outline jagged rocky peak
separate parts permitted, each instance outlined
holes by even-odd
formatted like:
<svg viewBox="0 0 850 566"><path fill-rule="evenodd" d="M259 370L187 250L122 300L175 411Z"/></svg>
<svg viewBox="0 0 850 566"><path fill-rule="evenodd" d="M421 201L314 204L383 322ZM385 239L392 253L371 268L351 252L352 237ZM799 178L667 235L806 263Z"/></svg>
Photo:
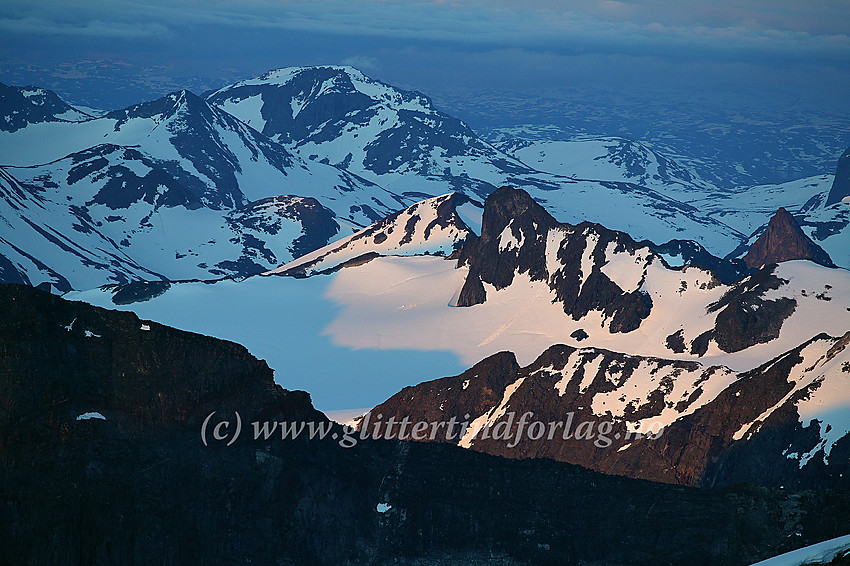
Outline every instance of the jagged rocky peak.
<svg viewBox="0 0 850 566"><path fill-rule="evenodd" d="M743 259L747 266L754 268L759 268L770 263L778 263L786 261L807 259L825 266L830 266L834 265L828 254L805 234L796 220L785 208L779 208L775 215L771 218L765 231L754 243Z"/></svg>
<svg viewBox="0 0 850 566"><path fill-rule="evenodd" d="M545 265L540 264L541 255L545 255L545 238L541 244L539 236L558 224L554 218L524 190L503 186L492 193L485 201L480 237L467 241L459 253L459 264L469 264L470 272L458 299L457 306L471 306L486 301L486 293L482 283L488 283L499 289L510 286L516 273L528 272L533 279L546 279Z"/></svg>
<svg viewBox="0 0 850 566"><path fill-rule="evenodd" d="M350 236L307 254L269 273L302 277L317 273L326 273L337 269L341 266L357 264L382 255L451 255L469 236L474 236L481 223L481 204L460 193L450 193L419 202L389 216Z"/></svg>
<svg viewBox="0 0 850 566"><path fill-rule="evenodd" d="M459 253L459 265L468 265L469 273L458 298L457 305L467 307L482 303L487 299L488 288L495 291L508 287L519 276L546 283L564 308L564 312L577 320L594 310L601 311L611 332L628 332L637 328L650 312L653 302L642 288L647 268L659 258L648 246L638 244L627 234L610 230L598 224L583 222L575 226L558 222L524 190L502 187L490 195L485 202L481 235L466 242Z"/></svg>
<svg viewBox="0 0 850 566"><path fill-rule="evenodd" d="M488 241L499 237L506 226L516 219L516 228L548 228L557 224L553 217L525 191L508 186L503 186L492 193L485 203L482 227L482 241Z"/></svg>
<svg viewBox="0 0 850 566"><path fill-rule="evenodd" d="M826 204L827 206L841 201L850 196L850 147L840 157L837 164L835 177L830 191L827 198Z"/></svg>

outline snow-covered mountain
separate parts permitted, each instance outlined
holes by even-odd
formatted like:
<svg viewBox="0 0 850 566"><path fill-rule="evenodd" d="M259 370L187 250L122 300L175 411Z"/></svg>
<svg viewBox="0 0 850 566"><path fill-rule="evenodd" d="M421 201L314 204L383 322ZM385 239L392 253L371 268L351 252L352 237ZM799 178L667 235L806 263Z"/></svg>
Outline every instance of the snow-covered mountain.
<svg viewBox="0 0 850 566"><path fill-rule="evenodd" d="M701 268L670 269L651 249L622 234L588 223L577 226L558 224L524 192L502 187L486 200L480 237L469 237L457 255L459 266L469 266L456 306L488 313L492 332L474 348L499 340L507 352L495 353L459 375L405 388L370 412L359 424L383 435L392 422L466 422L469 427L446 441L503 456L556 458L609 473L683 484L708 485L754 482L810 488L845 485L850 469L850 380L850 316L850 276L846 270L823 268L806 260L767 265L734 285L723 285ZM528 438L517 432L519 417L530 412L529 421L581 423L613 422L601 445L564 429ZM447 325L432 324L446 346L453 343L456 351L477 318L471 313L456 323L465 330L445 337ZM566 339L532 358L526 333ZM394 324L372 346L385 345L404 331ZM380 316L376 300L368 305L372 317ZM664 430L663 438L645 434ZM365 339L350 341L364 348Z"/></svg>
<svg viewBox="0 0 850 566"><path fill-rule="evenodd" d="M482 205L459 193L451 193L420 202L394 214L348 237L306 254L287 264L270 271L265 275L290 275L303 277L336 269L360 261L367 261L375 257L390 255L435 255L450 256L471 235L480 232L481 224Z"/></svg>
<svg viewBox="0 0 850 566"><path fill-rule="evenodd" d="M588 220L623 231L648 244L670 261L709 263L726 282L739 278L740 269L717 259L737 249L781 205L793 213L826 214L821 206L829 176L782 187L753 188L736 197L703 181L678 159L645 145L620 138L577 138L571 141L502 142L511 155L481 140L462 122L437 110L426 96L382 84L349 67L287 68L207 94L205 100L185 90L94 119L77 112L49 91L7 88L26 110L9 110L21 127L0 133L6 175L54 200L50 214L70 226L80 214L89 214L100 234L117 245L84 243L77 234L64 230L70 248L82 248L87 262L80 264L75 255L53 259L47 250L70 253L36 233L26 241L7 234L4 254L27 280L60 282L60 288L144 278L184 279L244 275L273 268L329 242L334 235L352 233L421 199L456 191L478 201L504 183L524 188L554 216L577 225ZM286 221L293 230L245 231L237 227L254 203L283 195L316 199L323 209L317 230L298 227L297 207L290 209ZM169 240L125 250L151 228L148 221L180 216L161 212L178 206L195 213L178 224L198 228L190 235L175 227L163 228ZM824 248L842 265L842 236L836 234L837 219L833 216L800 222L816 241L825 234ZM88 211L90 204L112 209L108 214ZM131 205L139 209L126 215L114 211ZM3 216L28 215L26 207L15 213L7 209ZM32 208L36 225L47 217ZM83 193L97 199L91 203L75 198ZM211 241L229 243L213 252ZM80 278L87 265L97 274ZM76 261L75 275L66 266Z"/></svg>
<svg viewBox="0 0 850 566"><path fill-rule="evenodd" d="M553 345L530 365L521 368L509 351L493 355L461 374L405 388L364 417L359 425L385 435L390 417L398 422L464 422L469 425L452 438L442 435L437 438L468 448L510 457L546 457L566 461L608 473L688 485L713 485L753 482L799 488L847 486L850 463L850 388L850 332L839 338L821 335L746 373L738 374L725 367L621 354L598 349ZM540 434L520 432L518 420L526 413L526 424L561 422L562 428ZM604 423L612 423L608 431L580 430L580 423Z"/></svg>
<svg viewBox="0 0 850 566"><path fill-rule="evenodd" d="M538 170L481 140L466 124L437 110L427 97L419 93L403 91L369 78L351 67L300 67L275 70L253 80L243 81L208 94L206 99L307 159L337 165L397 193L422 198L456 191L481 200L502 184L526 189L555 216L574 223L588 220L605 223L639 238L661 243L674 239L695 239L715 254L725 254L746 237L723 223L706 216L700 210L658 190L654 185L642 185L634 179L592 177L582 180ZM687 175L686 171L677 169L677 174Z"/></svg>
<svg viewBox="0 0 850 566"><path fill-rule="evenodd" d="M370 78L352 67L290 67L271 71L256 79L240 82L207 95L207 100L309 159L334 164L367 177L385 187L400 193L440 194L453 190L483 197L496 187L486 177L500 177L509 172L532 173L529 168L482 142L466 124L437 110L423 94L400 90Z"/></svg>
<svg viewBox="0 0 850 566"><path fill-rule="evenodd" d="M702 196L724 194L728 189L715 186L699 177L695 171L671 157L641 142L618 137L575 135L568 140L542 139L538 135L531 139L527 137L510 137L494 142L494 146L538 170L574 178L626 182L652 188L687 203Z"/></svg>
<svg viewBox="0 0 850 566"><path fill-rule="evenodd" d="M353 174L322 164L305 162L276 143L189 92L184 91L84 122L35 122L13 132L0 132L4 160L25 165L4 167L3 183L8 196L0 205L2 217L11 231L4 233L2 254L33 284L49 280L63 290L88 288L106 283L152 278L173 280L250 274L268 270L325 244L334 236L357 230L409 202Z"/></svg>
<svg viewBox="0 0 850 566"><path fill-rule="evenodd" d="M48 281L61 291L92 288L111 282L122 283L137 280L206 279L257 273L319 247L340 232L334 213L312 198L282 196L256 201L235 209L219 210L202 205L199 195L186 189L198 181L180 169L151 158L134 147L100 145L38 168L0 168L0 217L5 225L0 241L0 253L19 276L3 280L37 284Z"/></svg>
<svg viewBox="0 0 850 566"><path fill-rule="evenodd" d="M105 143L122 146L136 146L152 158L181 169L194 179L181 181L197 194L204 206L221 209L238 207L252 201L287 192L337 201L334 208L339 209L340 216L360 225L366 225L394 210L401 204L395 196L352 174L319 164L309 164L225 112L207 104L204 100L185 90L81 123L36 123L13 133L0 133L0 142L5 147L3 165L32 166L51 162L77 152ZM359 200L349 193L354 193L377 212L351 209ZM280 191L288 185L299 191Z"/></svg>
<svg viewBox="0 0 850 566"><path fill-rule="evenodd" d="M675 352L709 356L742 351L789 335L780 331L785 323L803 332L776 354L809 338L813 312L835 312L823 305L836 293L842 294L849 276L845 270L823 270L800 261L767 266L730 287L719 282L712 273L698 267L670 269L651 247L636 243L628 235L588 223L575 226L558 223L524 192L504 187L491 195L485 205L481 237L468 240L459 254L460 264L470 267L456 304L466 307L480 305L512 291L515 286L526 289L529 296L545 293L574 323L573 331L579 336L631 344L619 351L660 355L662 347ZM833 321L832 332L840 334L847 330L838 319ZM829 321L819 321L823 330ZM849 297L838 299L843 304Z"/></svg>
<svg viewBox="0 0 850 566"><path fill-rule="evenodd" d="M31 124L47 122L79 122L93 117L81 111L64 102L56 94L49 90L36 87L18 87L10 86L0 83L0 131L7 132L13 132L26 127Z"/></svg>

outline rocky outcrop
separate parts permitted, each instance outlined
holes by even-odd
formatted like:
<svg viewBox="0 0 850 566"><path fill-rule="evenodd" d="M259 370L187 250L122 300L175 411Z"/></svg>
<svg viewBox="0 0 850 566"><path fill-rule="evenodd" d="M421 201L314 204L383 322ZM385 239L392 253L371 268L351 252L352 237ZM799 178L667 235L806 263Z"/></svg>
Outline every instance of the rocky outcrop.
<svg viewBox="0 0 850 566"><path fill-rule="evenodd" d="M640 246L626 234L609 230L599 225L586 222L574 226L559 223L524 191L505 186L490 195L485 202L480 238L468 238L458 254L458 265L468 265L469 271L456 305L463 307L483 303L486 299L485 283L498 290L511 285L516 275L525 275L532 281L545 281L553 291L567 314L578 320L592 310L603 311L611 332L629 332L636 329L652 310L651 298L639 289L623 289L602 271L602 267L606 262L606 250L636 256L647 265L656 258L648 248Z"/></svg>
<svg viewBox="0 0 850 566"><path fill-rule="evenodd" d="M717 312L714 328L703 335L702 342L697 338L694 342L698 348L701 342L707 347L709 337L714 340L720 349L730 353L740 351L760 343L766 343L778 337L784 321L792 315L797 306L796 300L788 297L781 297L774 299L764 298L768 291L778 289L787 282L774 274L775 264L761 269L725 293L719 301L708 306L707 313Z"/></svg>
<svg viewBox="0 0 850 566"><path fill-rule="evenodd" d="M847 148L838 160L834 181L826 201L826 206L839 202L850 195L850 148Z"/></svg>
<svg viewBox="0 0 850 566"><path fill-rule="evenodd" d="M832 266L833 262L827 253L804 233L795 219L787 210L781 207L770 220L764 233L756 240L743 258L744 262L751 268L758 269L768 264L794 260L807 259L826 266Z"/></svg>
<svg viewBox="0 0 850 566"><path fill-rule="evenodd" d="M92 117L63 102L53 91L32 86L24 87L8 86L0 82L0 131L13 132L34 123L49 122L82 121Z"/></svg>
<svg viewBox="0 0 850 566"><path fill-rule="evenodd" d="M250 228L257 233L274 235L282 231L284 218L301 223L302 235L292 241L291 249L292 257L299 257L325 245L338 235L340 228L334 212L314 198L282 195L258 200L241 209L230 214L226 221L233 230L238 233ZM257 255L263 255L266 261L275 261L275 256L268 251L263 243L254 238L254 242L247 241L243 244L248 248L250 243L258 250Z"/></svg>
<svg viewBox="0 0 850 566"><path fill-rule="evenodd" d="M649 247L657 254L667 259L669 258L679 260L671 266L686 265L695 266L712 272L721 283L729 285L739 281L752 271L742 260L733 258L720 258L713 255L697 242L690 240L672 240L664 244L655 244L649 241L644 241L640 243Z"/></svg>
<svg viewBox="0 0 850 566"><path fill-rule="evenodd" d="M458 424L451 438L443 433L427 440L446 442L510 458L550 458L576 464L607 473L685 485L716 486L746 482L800 488L847 488L850 475L850 435L841 432L840 401L832 396L833 414L819 417L818 422L803 422L798 404L821 388L841 387L850 368L850 333L840 339L820 336L745 374L737 374L724 367L622 354L600 349L553 345L528 367L520 367L512 353L505 352L489 357L462 374L405 388L372 411L361 423L386 434L390 417L396 422L449 422L453 417ZM408 427L405 438L416 439Z"/></svg>
<svg viewBox="0 0 850 566"><path fill-rule="evenodd" d="M796 492L748 487L702 490L613 477L550 460L507 460L442 444L363 440L347 450L338 439L256 440L246 433L252 421L328 423L303 392L288 392L273 384L270 369L238 345L140 320L134 315L75 304L25 286L0 286L0 396L0 563L62 565L243 563L292 565L521 564L743 565L788 550L841 535L850 518L850 499L845 492ZM243 418L243 433L236 442L204 445L198 433L205 417L214 409L216 419L233 421L238 410ZM517 367L494 362L506 374L491 380L494 400L497 388Z"/></svg>

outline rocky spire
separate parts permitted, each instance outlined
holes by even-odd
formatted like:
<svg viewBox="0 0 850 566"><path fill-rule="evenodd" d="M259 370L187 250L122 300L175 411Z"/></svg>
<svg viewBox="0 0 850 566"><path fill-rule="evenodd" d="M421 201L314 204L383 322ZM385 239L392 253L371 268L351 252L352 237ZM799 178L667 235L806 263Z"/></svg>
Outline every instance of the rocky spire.
<svg viewBox="0 0 850 566"><path fill-rule="evenodd" d="M766 230L754 243L743 259L748 267L757 269L767 264L802 259L807 259L826 266L834 265L828 254L821 247L816 244L803 232L795 218L785 208L779 208L769 222Z"/></svg>
<svg viewBox="0 0 850 566"><path fill-rule="evenodd" d="M839 159L838 162L834 181L826 201L826 206L839 202L850 195L850 148L847 148Z"/></svg>

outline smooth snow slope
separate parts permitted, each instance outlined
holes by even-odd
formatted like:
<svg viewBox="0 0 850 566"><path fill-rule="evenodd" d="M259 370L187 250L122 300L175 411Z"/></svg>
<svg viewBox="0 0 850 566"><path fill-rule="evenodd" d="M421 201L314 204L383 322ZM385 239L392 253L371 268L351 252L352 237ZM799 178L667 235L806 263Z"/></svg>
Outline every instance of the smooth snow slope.
<svg viewBox="0 0 850 566"><path fill-rule="evenodd" d="M251 277L241 282L223 281L214 284L200 283L175 284L163 295L145 302L119 306L112 304L110 292L99 290L67 294L65 298L85 301L103 307L136 312L142 319L152 320L178 328L244 344L254 356L265 360L275 372L275 381L284 388L307 390L311 395L315 406L321 410L338 410L373 406L387 398L406 385L458 373L466 368L455 354L412 347L404 349L354 349L339 343L325 332L327 327L339 314L339 305L327 295L334 276L303 279L276 277Z"/></svg>
<svg viewBox="0 0 850 566"><path fill-rule="evenodd" d="M722 296L724 288L701 289L699 283L705 272L689 268L684 273L658 268L647 279L646 287L656 306L638 330L627 333L610 333L600 312L594 311L577 321L566 315L545 282L530 281L525 274L518 274L511 285L498 291L486 283L487 299L483 304L460 308L452 305L467 273L466 268L454 269L455 261L424 257L396 258L377 258L366 265L340 271L332 280L327 294L344 308L325 331L339 343L354 348L417 348L454 351L468 367L497 351L512 350L521 366L531 363L550 345L560 343L580 347L592 346L631 354L673 359L698 360L707 365L725 365L739 372L751 369L823 332L840 336L850 329L850 316L844 316L850 306L850 297L837 294L839 289L850 289L850 271L821 268L807 262L790 262L779 267L775 274L791 281L782 291L798 301L798 308L783 325L779 338L735 353L725 353L712 344L706 355L699 357L689 353L676 354L664 346L666 337L682 327L686 336L695 336L712 326L716 313L705 313L705 307ZM585 330L590 337L579 342L570 335L579 328ZM825 292L832 300L826 301L813 298L815 292ZM689 281L688 289L680 293L680 280ZM830 285L835 292L824 291L824 285Z"/></svg>
<svg viewBox="0 0 850 566"><path fill-rule="evenodd" d="M327 275L297 279L279 276L253 277L241 282L175 284L164 294L146 302L116 307L165 324L238 342L276 369L276 381L286 388L303 388L315 395L317 406L324 409L344 409L378 404L404 386L457 373L495 352L513 350L520 364L529 364L552 344L562 343L578 347L592 346L632 354L684 360L697 360L706 365L723 365L740 372L757 366L823 332L839 336L848 330L850 298L838 292L850 288L850 272L827 269L803 261L781 265L776 275L791 280L784 290L798 299L798 310L785 322L779 338L729 355L712 346L703 358L688 353L676 354L664 346L664 337L684 327L686 336L695 336L712 325L714 314L705 314L705 305L720 297L723 288L700 289L697 281L705 272L663 270L648 277L647 288L657 306L636 332L609 334L600 313L594 311L577 321L566 315L546 284L517 274L513 284L499 291L487 287L487 302L471 307L453 307L468 270L455 268L456 261L432 256L407 257L383 257ZM95 290L67 296L112 309L111 291ZM590 337L579 343L570 335L581 327ZM692 281L684 298L679 291L682 278ZM814 293L828 293L829 301L813 298Z"/></svg>
<svg viewBox="0 0 850 566"><path fill-rule="evenodd" d="M753 564L752 566L800 566L807 565L826 564L842 554L850 552L850 534L793 551Z"/></svg>

